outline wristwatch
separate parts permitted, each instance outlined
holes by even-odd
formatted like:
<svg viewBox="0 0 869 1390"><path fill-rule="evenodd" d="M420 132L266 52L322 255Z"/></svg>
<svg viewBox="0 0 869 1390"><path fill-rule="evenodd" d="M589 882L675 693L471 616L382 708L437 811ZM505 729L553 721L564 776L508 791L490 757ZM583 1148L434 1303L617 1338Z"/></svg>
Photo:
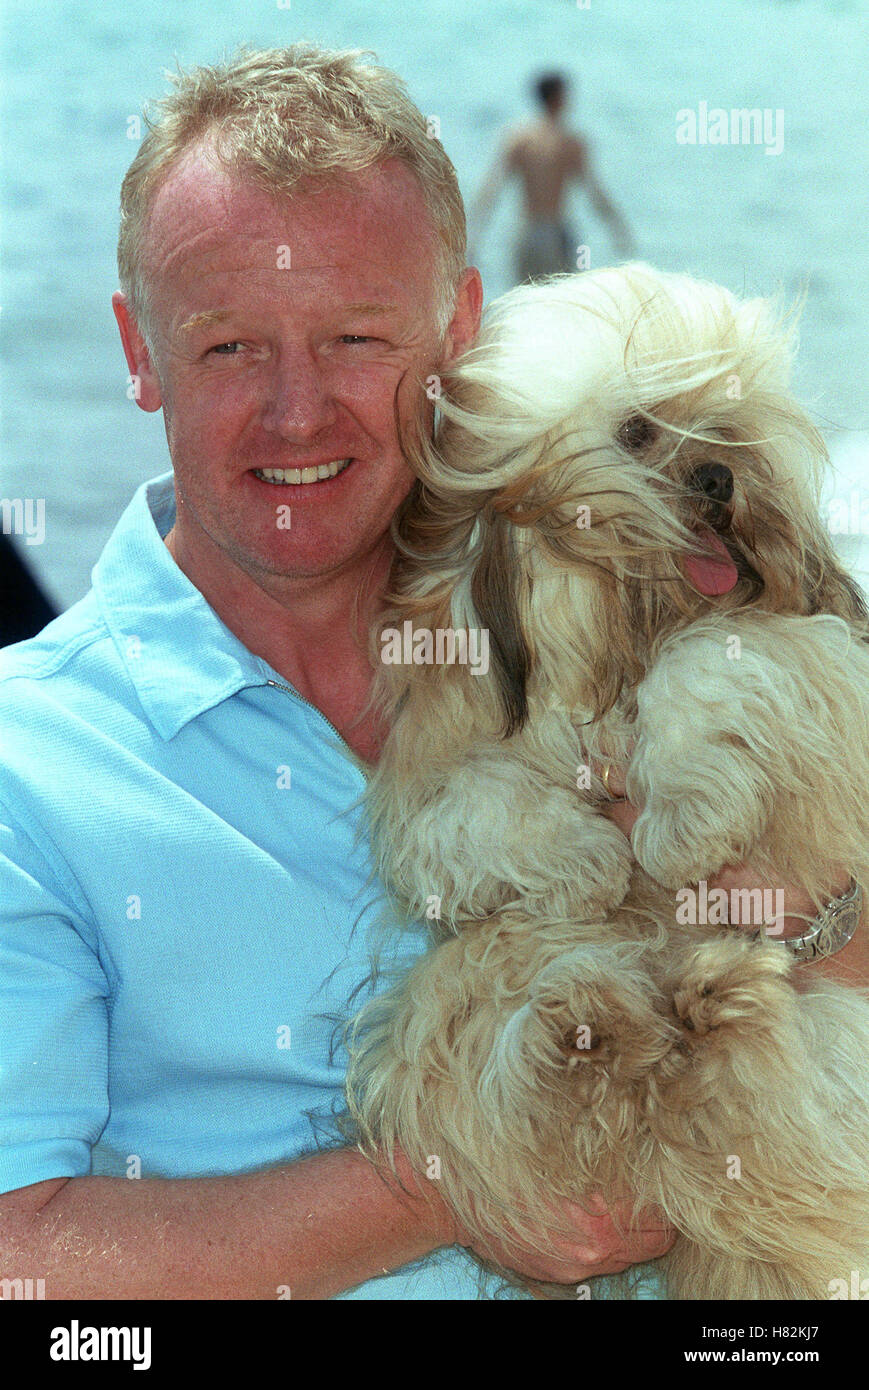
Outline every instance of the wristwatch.
<svg viewBox="0 0 869 1390"><path fill-rule="evenodd" d="M834 954L842 949L852 938L861 919L863 904L863 888L853 879L851 885L844 894L826 905L802 935L789 938L778 938L799 963L810 963Z"/></svg>

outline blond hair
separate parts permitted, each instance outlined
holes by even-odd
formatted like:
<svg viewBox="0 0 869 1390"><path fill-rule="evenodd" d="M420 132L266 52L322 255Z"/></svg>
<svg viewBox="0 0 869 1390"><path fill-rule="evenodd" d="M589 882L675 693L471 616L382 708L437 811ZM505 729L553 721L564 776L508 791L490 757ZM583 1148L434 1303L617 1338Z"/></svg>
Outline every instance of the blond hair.
<svg viewBox="0 0 869 1390"><path fill-rule="evenodd" d="M142 262L148 218L154 195L185 153L206 138L212 141L221 164L272 194L287 195L302 180L321 180L366 169L391 157L400 160L417 177L438 241L436 305L439 332L445 331L452 315L457 281L465 266L466 230L464 209L454 167L398 77L388 69L362 60L375 55L356 51L328 51L304 43L283 49L240 51L221 64L172 73L173 90L144 114L148 129L121 188L118 260L120 282L146 341L152 342L153 328Z"/></svg>

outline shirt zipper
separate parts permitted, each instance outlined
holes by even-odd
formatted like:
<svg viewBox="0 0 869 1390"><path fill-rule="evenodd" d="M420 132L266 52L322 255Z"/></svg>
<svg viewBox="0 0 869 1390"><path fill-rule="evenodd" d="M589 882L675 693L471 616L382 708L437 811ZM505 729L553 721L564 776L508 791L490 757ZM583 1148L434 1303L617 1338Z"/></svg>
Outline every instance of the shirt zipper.
<svg viewBox="0 0 869 1390"><path fill-rule="evenodd" d="M365 780L369 781L369 776L361 760L334 725L322 712L318 707L300 695L296 689L288 685L267 678L268 685L285 690L301 703L316 712L335 734L347 751L351 759Z"/></svg>

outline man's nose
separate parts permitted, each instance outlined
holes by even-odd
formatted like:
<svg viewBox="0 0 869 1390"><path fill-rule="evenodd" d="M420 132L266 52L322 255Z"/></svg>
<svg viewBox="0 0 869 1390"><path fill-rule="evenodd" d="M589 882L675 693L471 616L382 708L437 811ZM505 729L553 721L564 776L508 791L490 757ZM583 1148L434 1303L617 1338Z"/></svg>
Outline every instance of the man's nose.
<svg viewBox="0 0 869 1390"><path fill-rule="evenodd" d="M337 408L330 389L326 371L311 354L300 351L283 355L274 363L262 416L263 428L290 441L307 442L334 423L337 417Z"/></svg>

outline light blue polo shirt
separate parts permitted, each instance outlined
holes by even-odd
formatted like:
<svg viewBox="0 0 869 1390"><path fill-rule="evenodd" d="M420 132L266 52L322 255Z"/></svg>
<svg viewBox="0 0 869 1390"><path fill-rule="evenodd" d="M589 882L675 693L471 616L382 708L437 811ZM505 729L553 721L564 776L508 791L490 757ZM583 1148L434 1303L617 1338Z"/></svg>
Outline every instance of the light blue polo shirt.
<svg viewBox="0 0 869 1390"><path fill-rule="evenodd" d="M335 1021L347 1016L351 994L369 974L368 932L383 906L380 886L372 880L359 800L365 778L327 720L236 638L174 562L162 539L175 521L171 473L140 487L94 569L91 593L33 638L0 654L0 1192L60 1176L195 1177L253 1172L315 1151L322 1126L341 1103L346 1056L333 1050ZM381 1299L475 1299L480 1288L477 1267L456 1248L345 1295ZM404 937L406 951L422 948L420 933ZM501 1282L483 1285L491 1298Z"/></svg>

